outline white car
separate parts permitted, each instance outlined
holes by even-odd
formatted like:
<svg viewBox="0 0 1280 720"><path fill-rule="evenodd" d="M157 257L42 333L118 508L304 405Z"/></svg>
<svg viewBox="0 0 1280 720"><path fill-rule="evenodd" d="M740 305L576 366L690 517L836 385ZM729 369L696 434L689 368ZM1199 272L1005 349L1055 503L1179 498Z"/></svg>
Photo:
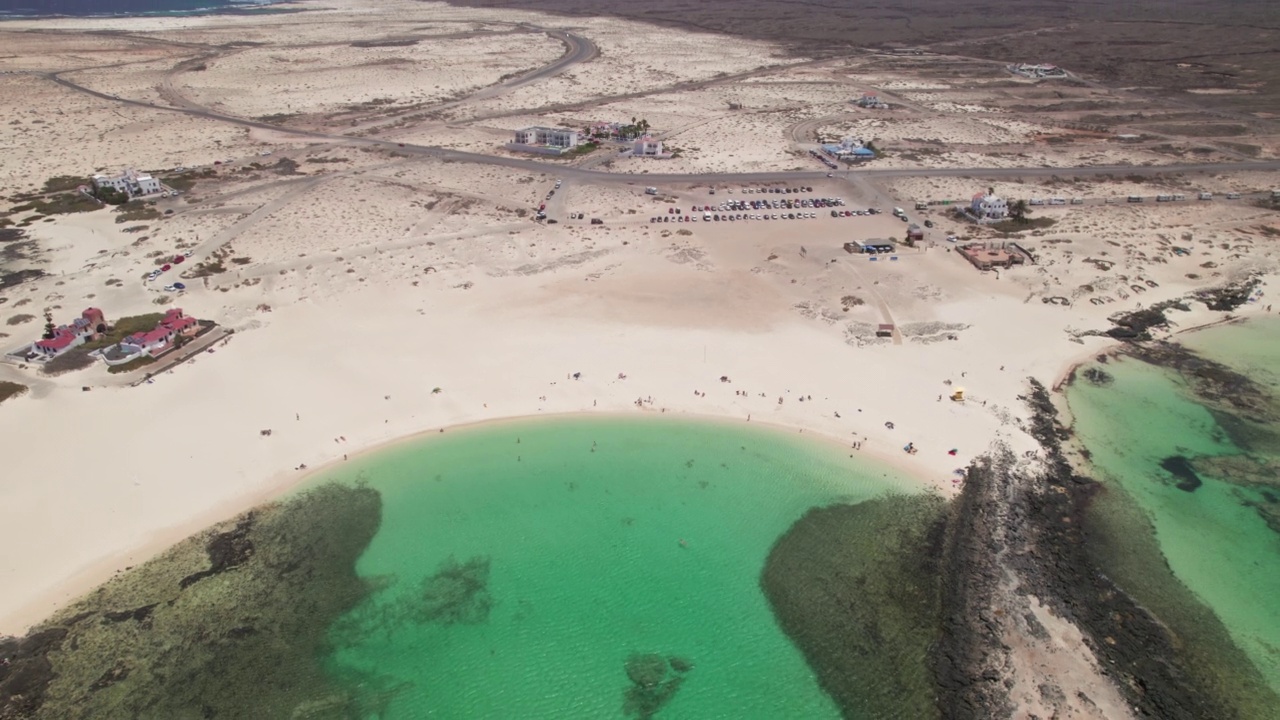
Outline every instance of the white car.
<svg viewBox="0 0 1280 720"><path fill-rule="evenodd" d="M177 288L173 285L172 284L164 286L163 290L166 292L176 292Z"/></svg>

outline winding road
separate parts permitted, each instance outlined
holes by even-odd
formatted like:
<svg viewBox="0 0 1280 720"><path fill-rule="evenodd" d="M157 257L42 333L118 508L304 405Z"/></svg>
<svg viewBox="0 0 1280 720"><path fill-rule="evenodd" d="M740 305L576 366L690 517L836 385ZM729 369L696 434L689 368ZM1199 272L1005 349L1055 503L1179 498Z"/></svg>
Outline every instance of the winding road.
<svg viewBox="0 0 1280 720"><path fill-rule="evenodd" d="M551 172L559 176L588 181L619 184L642 183L766 182L821 179L829 173L825 170L801 171L775 171L748 173L666 173L624 174L575 167L531 159L488 155L433 146L418 145L384 140L285 128L274 124L199 109L171 107L120 98L85 87L61 77L59 73L44 73L44 77L67 88L109 101L157 110L180 113L229 124L356 146L376 147L438 160L504 167L532 172ZM838 171L837 176L879 178L941 176L998 178L1021 177L1125 175L1149 176L1180 173L1280 170L1280 160L1245 162L1177 164L1150 166L1114 165L1063 167L986 168L982 167L950 168L878 168Z"/></svg>

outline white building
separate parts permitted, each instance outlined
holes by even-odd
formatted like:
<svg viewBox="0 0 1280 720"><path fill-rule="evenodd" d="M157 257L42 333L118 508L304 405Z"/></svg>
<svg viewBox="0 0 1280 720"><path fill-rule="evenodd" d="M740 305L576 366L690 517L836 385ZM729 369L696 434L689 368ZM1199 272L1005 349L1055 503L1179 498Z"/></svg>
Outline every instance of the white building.
<svg viewBox="0 0 1280 720"><path fill-rule="evenodd" d="M131 197L146 196L162 192L160 181L149 174L139 173L133 169L126 169L115 175L96 174L91 178L95 188L110 187Z"/></svg>
<svg viewBox="0 0 1280 720"><path fill-rule="evenodd" d="M544 146L556 148L572 148L578 146L580 138L578 131L566 128L554 128L537 126L520 129L515 131L515 144L530 146Z"/></svg>
<svg viewBox="0 0 1280 720"><path fill-rule="evenodd" d="M859 99L854 102L860 107L874 109L888 109L888 104L881 102L877 94L870 92L866 92Z"/></svg>
<svg viewBox="0 0 1280 720"><path fill-rule="evenodd" d="M633 146L632 155L638 157L659 157L664 155L662 142L647 135L635 139Z"/></svg>
<svg viewBox="0 0 1280 720"><path fill-rule="evenodd" d="M972 199L970 209L971 213L978 219L986 219L997 220L1005 218L1008 213L1008 207L1006 201L997 196L978 193Z"/></svg>

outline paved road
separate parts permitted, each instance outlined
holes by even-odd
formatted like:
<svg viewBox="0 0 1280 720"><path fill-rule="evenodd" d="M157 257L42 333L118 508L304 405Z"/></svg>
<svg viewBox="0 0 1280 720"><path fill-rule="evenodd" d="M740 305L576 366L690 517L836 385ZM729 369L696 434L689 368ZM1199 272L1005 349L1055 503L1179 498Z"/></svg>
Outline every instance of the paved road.
<svg viewBox="0 0 1280 720"><path fill-rule="evenodd" d="M589 39L559 30L542 28L534 26L520 26L540 31L565 43L567 51L561 58L549 64L509 81L486 88L466 98L467 101L483 100L505 93L517 88L558 74L574 64L594 59L599 53L597 46Z"/></svg>
<svg viewBox="0 0 1280 720"><path fill-rule="evenodd" d="M43 73L44 77L67 88L109 101L156 110L181 113L238 126L256 128L324 141L381 148L412 156L426 157L438 160L496 166L537 173L547 172L563 177L598 183L627 184L677 184L740 183L815 180L826 177L828 170L739 173L696 173L692 174L652 173L631 175L569 166L559 162L491 155L383 140L285 128L277 125L190 107L169 107L117 97L88 88L61 77L59 73ZM942 177L1016 178L1023 177L1123 175L1145 176L1184 173L1279 170L1280 160L1250 162L1178 164L1154 166L1029 167L1025 168L876 168L835 172L835 176L851 178ZM562 60L581 52L593 52L594 45L584 40L585 45L569 51ZM542 69L548 72L557 72L554 63ZM531 82L536 79L526 75L524 80Z"/></svg>

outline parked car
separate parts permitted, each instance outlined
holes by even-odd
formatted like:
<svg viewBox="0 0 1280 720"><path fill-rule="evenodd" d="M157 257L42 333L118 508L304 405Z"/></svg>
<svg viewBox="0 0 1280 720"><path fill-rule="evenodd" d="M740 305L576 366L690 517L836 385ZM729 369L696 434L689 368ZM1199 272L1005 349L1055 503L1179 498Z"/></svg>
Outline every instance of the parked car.
<svg viewBox="0 0 1280 720"><path fill-rule="evenodd" d="M589 222L593 225L598 225L603 224L603 220L599 218L592 218Z"/></svg>
<svg viewBox="0 0 1280 720"><path fill-rule="evenodd" d="M932 228L934 227L934 223L930 220L925 220L923 225L927 228Z"/></svg>
<svg viewBox="0 0 1280 720"><path fill-rule="evenodd" d="M164 286L163 290L166 292L174 292L178 289L173 285L172 284Z"/></svg>
<svg viewBox="0 0 1280 720"><path fill-rule="evenodd" d="M170 270L173 266L169 264L165 264L159 269L163 272L166 272Z"/></svg>
<svg viewBox="0 0 1280 720"><path fill-rule="evenodd" d="M184 262L186 258L182 255L175 255L172 260L173 265L180 264Z"/></svg>
<svg viewBox="0 0 1280 720"><path fill-rule="evenodd" d="M176 282L171 285L175 290L182 291L186 289L185 283L180 282Z"/></svg>

